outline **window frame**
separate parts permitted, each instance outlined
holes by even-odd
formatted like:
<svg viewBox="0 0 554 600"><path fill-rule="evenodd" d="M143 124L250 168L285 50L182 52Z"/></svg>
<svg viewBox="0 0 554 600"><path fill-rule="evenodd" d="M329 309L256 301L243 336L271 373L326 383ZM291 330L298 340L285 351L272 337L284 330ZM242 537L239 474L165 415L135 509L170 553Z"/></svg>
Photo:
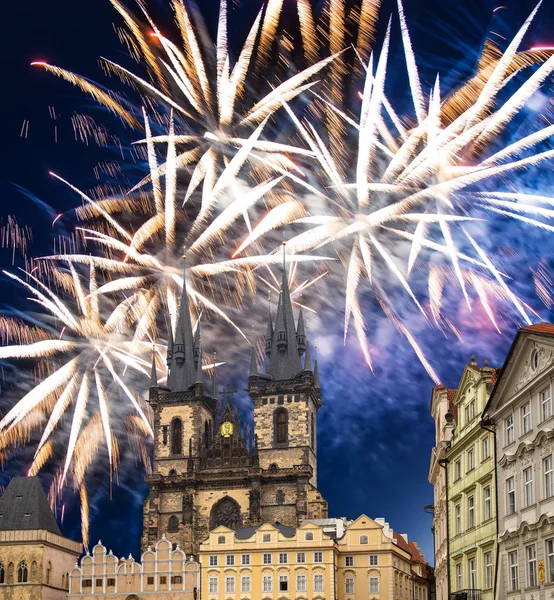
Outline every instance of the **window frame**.
<svg viewBox="0 0 554 600"><path fill-rule="evenodd" d="M361 535L359 539L360 546L361 545L368 545L369 543L368 536L366 535Z"/></svg>
<svg viewBox="0 0 554 600"><path fill-rule="evenodd" d="M482 454L483 456L482 460L487 460L490 456L489 440L489 436L485 436L482 440Z"/></svg>
<svg viewBox="0 0 554 600"><path fill-rule="evenodd" d="M369 579L369 593L371 594L380 593L380 578L377 576L370 576ZM378 589L372 589L372 584L377 584L374 586Z"/></svg>
<svg viewBox="0 0 554 600"><path fill-rule="evenodd" d="M219 556L217 555L210 555L209 558L209 566L218 566L218 560Z"/></svg>
<svg viewBox="0 0 554 600"><path fill-rule="evenodd" d="M468 505L468 529L475 527L475 500L473 495L469 496L467 501Z"/></svg>
<svg viewBox="0 0 554 600"><path fill-rule="evenodd" d="M379 555L377 554L370 554L369 557L369 565L372 566L379 566Z"/></svg>
<svg viewBox="0 0 554 600"><path fill-rule="evenodd" d="M515 476L511 476L506 479L506 511L507 515L511 515L517 513L517 504L515 484Z"/></svg>
<svg viewBox="0 0 554 600"><path fill-rule="evenodd" d="M507 446L512 444L515 440L514 416L512 412L512 414L505 418L505 445Z"/></svg>
<svg viewBox="0 0 554 600"><path fill-rule="evenodd" d="M545 567L547 571L547 581L550 583L554 583L554 538L550 538L545 541L545 553L546 563Z"/></svg>
<svg viewBox="0 0 554 600"><path fill-rule="evenodd" d="M532 430L531 415L531 403L527 401L520 409L521 418L522 436L528 433Z"/></svg>
<svg viewBox="0 0 554 600"><path fill-rule="evenodd" d="M236 566L235 563L235 555L233 554L227 554L225 560L225 566Z"/></svg>
<svg viewBox="0 0 554 600"><path fill-rule="evenodd" d="M280 573L279 572L278 579L278 592L289 592L289 578L288 574ZM283 589L282 584L286 584L285 585Z"/></svg>
<svg viewBox="0 0 554 600"><path fill-rule="evenodd" d="M272 553L263 553L262 562L264 565L272 564ZM268 556L269 558L269 559L267 558Z"/></svg>
<svg viewBox="0 0 554 600"><path fill-rule="evenodd" d="M459 591L463 589L463 577L462 564L457 562L456 567L457 591L458 590Z"/></svg>
<svg viewBox="0 0 554 600"><path fill-rule="evenodd" d="M262 592L265 593L272 593L273 591L273 576L271 575L263 575L262 578Z"/></svg>
<svg viewBox="0 0 554 600"><path fill-rule="evenodd" d="M536 544L531 544L525 547L525 554L527 566L527 575L528 579L527 581L528 587L538 587L537 561Z"/></svg>
<svg viewBox="0 0 554 600"><path fill-rule="evenodd" d="M323 552L321 551L314 551L313 554L313 563L316 564L322 564L323 562Z"/></svg>
<svg viewBox="0 0 554 600"><path fill-rule="evenodd" d="M296 574L296 591L299 592L306 592L307 590L307 574L305 573L300 573ZM300 582L302 582L302 585L300 585Z"/></svg>
<svg viewBox="0 0 554 600"><path fill-rule="evenodd" d="M491 490L491 486L488 485L483 488L483 511L484 521L487 521L492 518Z"/></svg>
<svg viewBox="0 0 554 600"><path fill-rule="evenodd" d="M241 565L245 565L250 566L251 564L251 554L241 554ZM246 557L246 562L245 560Z"/></svg>
<svg viewBox="0 0 554 600"><path fill-rule="evenodd" d="M534 504L533 472L533 468L534 467L530 466L522 470L523 479L524 501L524 507L527 508Z"/></svg>
<svg viewBox="0 0 554 600"><path fill-rule="evenodd" d="M344 557L345 559L345 567L353 567L354 565L354 556L352 555L348 555Z"/></svg>
<svg viewBox="0 0 554 600"><path fill-rule="evenodd" d="M474 449L473 447L467 450L467 462L468 466L467 471L472 471L475 467L475 458Z"/></svg>
<svg viewBox="0 0 554 600"><path fill-rule="evenodd" d="M552 416L552 409L551 394L550 385L539 392L539 396L541 404L541 409L542 421L546 421L548 419ZM549 407L547 412L546 407Z"/></svg>
<svg viewBox="0 0 554 600"><path fill-rule="evenodd" d="M278 560L278 564L288 564L288 553L279 553Z"/></svg>
<svg viewBox="0 0 554 600"><path fill-rule="evenodd" d="M323 592L325 590L325 586L324 575L320 573L316 573L314 574L313 583L314 583L313 587L313 591L319 591ZM321 587L320 587L318 583L319 583L320 581Z"/></svg>
<svg viewBox="0 0 554 600"><path fill-rule="evenodd" d="M226 575L225 578L225 594L232 594L236 593L236 579L235 575ZM233 584L231 585L228 584ZM231 589L228 588L233 588Z"/></svg>
<svg viewBox="0 0 554 600"><path fill-rule="evenodd" d="M355 594L355 578L351 576L347 576L344 580L345 588L345 594Z"/></svg>
<svg viewBox="0 0 554 600"><path fill-rule="evenodd" d="M516 550L508 552L509 582L510 580L510 591L515 591L519 590L519 571L518 556L518 552L519 551ZM513 560L515 557L515 561Z"/></svg>
<svg viewBox="0 0 554 600"><path fill-rule="evenodd" d="M296 555L296 562L299 564L306 564L306 552L297 552Z"/></svg>
<svg viewBox="0 0 554 600"><path fill-rule="evenodd" d="M241 575L241 593L251 593L251 576L249 575ZM247 585L244 584L247 583Z"/></svg>
<svg viewBox="0 0 554 600"><path fill-rule="evenodd" d="M544 499L554 496L554 466L553 455L551 454L543 459L543 470L544 492ZM547 466L549 467L547 470Z"/></svg>
<svg viewBox="0 0 554 600"><path fill-rule="evenodd" d="M486 589L492 588L493 582L493 564L492 551L488 551L484 553L483 558L485 569L485 585Z"/></svg>

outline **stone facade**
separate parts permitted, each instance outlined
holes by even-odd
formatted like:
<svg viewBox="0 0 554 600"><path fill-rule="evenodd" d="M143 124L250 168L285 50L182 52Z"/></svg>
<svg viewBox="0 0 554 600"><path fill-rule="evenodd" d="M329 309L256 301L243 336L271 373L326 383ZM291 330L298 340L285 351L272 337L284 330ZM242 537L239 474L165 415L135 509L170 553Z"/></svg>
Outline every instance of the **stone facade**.
<svg viewBox="0 0 554 600"><path fill-rule="evenodd" d="M499 493L498 516L499 564L496 600L545 600L554 597L554 481L552 472L554 457L554 416L552 395L554 391L554 326L546 323L521 328L516 335L497 384L486 409L486 416L496 429L497 478Z"/></svg>
<svg viewBox="0 0 554 600"><path fill-rule="evenodd" d="M170 542L164 538L142 553L141 563L136 563L132 557L118 559L99 542L92 550L92 555L87 553L70 573L69 598L76 597L85 600L136 600L141 597L154 598L160 597L166 600L200 600L200 568L198 563L194 561L192 556L187 557L179 548L173 550Z"/></svg>
<svg viewBox="0 0 554 600"><path fill-rule="evenodd" d="M248 380L248 390L254 405L254 430L247 426L235 406L230 393L220 400L214 375L210 394L206 394L203 380L200 326L193 332L185 284L176 330L168 345L168 387L158 386L155 363L153 367L149 399L154 417L154 452L152 473L145 478L150 491L144 505L142 546L143 551L163 535L189 553L196 553L202 540L219 524L235 529L267 522L279 522L295 528L308 518L326 518L327 505L317 488L316 419L318 410L322 406L317 364L312 365L301 313L296 326L294 321L291 300L285 273L274 328L270 318L265 344L267 360L259 373L254 348Z"/></svg>

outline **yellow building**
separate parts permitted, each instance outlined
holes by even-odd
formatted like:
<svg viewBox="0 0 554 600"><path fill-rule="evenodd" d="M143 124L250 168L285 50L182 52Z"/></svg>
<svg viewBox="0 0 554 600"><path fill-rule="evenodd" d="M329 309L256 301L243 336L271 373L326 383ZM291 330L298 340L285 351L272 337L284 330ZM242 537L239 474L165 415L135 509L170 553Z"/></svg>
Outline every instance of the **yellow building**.
<svg viewBox="0 0 554 600"><path fill-rule="evenodd" d="M38 478L34 477L16 477L11 479L9 484L0 498L0 600L61 600L67 597L68 575L82 551L81 545L62 536Z"/></svg>
<svg viewBox="0 0 554 600"><path fill-rule="evenodd" d="M309 520L297 528L268 523L235 531L222 526L216 528L200 546L199 554L202 576L201 597L206 600L278 600L282 598L301 600L321 600L333 598L340 600L429 600L431 596L431 574L417 547L404 536L397 535L382 518L374 520L364 515L348 523L338 539Z"/></svg>
<svg viewBox="0 0 554 600"><path fill-rule="evenodd" d="M199 566L191 556L187 557L179 547L173 548L172 544L164 537L142 554L141 563L136 562L131 555L126 559L116 557L99 542L93 549L92 554L87 553L70 573L69 598L77 597L83 600L124 600L140 598L144 595L149 598L162 598L166 600L200 600L200 575Z"/></svg>

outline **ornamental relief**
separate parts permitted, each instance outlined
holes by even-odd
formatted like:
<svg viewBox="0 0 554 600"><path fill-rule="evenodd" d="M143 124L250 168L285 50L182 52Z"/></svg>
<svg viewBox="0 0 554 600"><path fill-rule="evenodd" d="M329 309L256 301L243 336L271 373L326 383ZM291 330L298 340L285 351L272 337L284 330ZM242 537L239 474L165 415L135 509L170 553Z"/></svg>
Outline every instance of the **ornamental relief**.
<svg viewBox="0 0 554 600"><path fill-rule="evenodd" d="M545 441L545 443L540 445L540 457L543 458L551 454L552 454L553 449L553 445L552 440L547 440L549 441Z"/></svg>
<svg viewBox="0 0 554 600"><path fill-rule="evenodd" d="M505 473L509 475L513 474L515 470L515 461L511 461L507 463L504 468Z"/></svg>
<svg viewBox="0 0 554 600"><path fill-rule="evenodd" d="M516 385L514 387L514 391L516 393L528 384L529 382L543 371L554 363L554 352L551 350L547 350L543 347L539 347L534 342L528 352L528 356ZM532 368L532 361L535 355L536 350L536 368Z"/></svg>
<svg viewBox="0 0 554 600"><path fill-rule="evenodd" d="M519 543L519 539L516 537L512 538L505 541L505 546L507 549L511 549L517 547Z"/></svg>
<svg viewBox="0 0 554 600"><path fill-rule="evenodd" d="M524 451L524 452L521 459L522 466L525 468L532 464L533 460L533 450L526 450L528 451Z"/></svg>

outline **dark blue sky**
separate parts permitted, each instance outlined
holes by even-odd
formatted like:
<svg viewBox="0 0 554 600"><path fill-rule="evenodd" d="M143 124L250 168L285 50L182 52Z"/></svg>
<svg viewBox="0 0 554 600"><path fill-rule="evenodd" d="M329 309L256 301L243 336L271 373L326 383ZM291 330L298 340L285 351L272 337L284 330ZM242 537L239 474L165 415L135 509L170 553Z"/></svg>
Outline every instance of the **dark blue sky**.
<svg viewBox="0 0 554 600"><path fill-rule="evenodd" d="M114 158L112 151L74 142L70 115L94 109L91 101L68 84L29 65L32 60L45 60L96 79L102 76L96 60L101 56L118 59L123 52L113 28L114 12L107 0L60 0L54 1L5 2L2 45L4 90L0 100L3 142L0 169L0 198L2 215L13 214L33 227L36 239L31 251L38 255L48 250L52 239L51 216L74 205L76 199L47 174L51 169L83 188L93 185L92 167L100 160ZM382 344L383 362L378 359L375 377L363 367L358 353L339 342L331 355L321 357L324 403L319 422L319 486L329 502L329 516L357 516L363 512L372 517L385 517L397 532L404 532L420 543L428 559L432 560L431 522L422 507L433 502L432 489L427 482L429 455L435 437L428 410L432 384L410 348L400 338L381 333L377 323L374 344ZM474 0L406 0L405 7L425 85L430 86L438 70L445 85L452 85L470 70L475 54L489 26L512 36L536 3L528 0L506 0L500 4L507 7L491 15L499 3ZM92 513L91 542L99 538L117 553L137 552L144 489L141 472L124 474L125 485L115 490L111 502L107 491L97 494ZM460 313L466 344L462 344L433 335L422 342L445 385L455 386L468 357L476 351L480 363L487 357L493 366L501 366L516 326L506 326L501 337ZM554 44L554 9L546 2L523 45ZM534 258L540 258L540 243L528 238L513 241L520 253L527 249ZM76 510L70 510L65 523L65 533L77 537ZM13 287L1 286L1 305L24 302L11 296ZM259 0L241 0L244 10L251 15ZM548 191L553 184L542 171L539 186ZM12 254L3 250L0 259L2 269L9 265ZM531 288L527 274L520 283L524 291ZM51 105L59 117L54 123L48 110ZM28 135L19 136L24 122L28 121ZM217 2L201 2L208 12ZM385 2L384 14L393 10L391 2ZM164 0L157 0L156 7L162 12ZM542 305L533 299L532 306L539 311ZM245 377L248 357L243 364ZM543 307L541 317L548 317Z"/></svg>

